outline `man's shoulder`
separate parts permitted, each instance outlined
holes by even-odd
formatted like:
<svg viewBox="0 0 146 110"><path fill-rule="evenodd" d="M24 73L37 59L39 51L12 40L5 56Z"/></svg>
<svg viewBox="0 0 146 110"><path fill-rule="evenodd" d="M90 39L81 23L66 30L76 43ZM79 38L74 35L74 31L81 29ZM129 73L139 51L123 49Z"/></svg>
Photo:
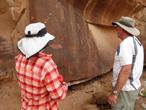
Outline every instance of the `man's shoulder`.
<svg viewBox="0 0 146 110"><path fill-rule="evenodd" d="M15 60L17 60L24 57L23 54L19 53L15 56Z"/></svg>
<svg viewBox="0 0 146 110"><path fill-rule="evenodd" d="M133 36L129 36L122 41L125 42L132 41L133 40Z"/></svg>
<svg viewBox="0 0 146 110"><path fill-rule="evenodd" d="M120 46L121 45L127 45L125 44L129 45L130 43L130 46L133 42L133 38L134 37L130 36L126 38L121 42Z"/></svg>
<svg viewBox="0 0 146 110"><path fill-rule="evenodd" d="M49 67L53 66L51 67L56 67L56 65L53 59L51 54L39 53L39 58L40 60L39 61L44 63L44 67L47 67L47 69L49 65Z"/></svg>
<svg viewBox="0 0 146 110"><path fill-rule="evenodd" d="M39 58L43 60L48 61L48 60L52 59L52 55L50 54L46 54L42 52L39 53Z"/></svg>

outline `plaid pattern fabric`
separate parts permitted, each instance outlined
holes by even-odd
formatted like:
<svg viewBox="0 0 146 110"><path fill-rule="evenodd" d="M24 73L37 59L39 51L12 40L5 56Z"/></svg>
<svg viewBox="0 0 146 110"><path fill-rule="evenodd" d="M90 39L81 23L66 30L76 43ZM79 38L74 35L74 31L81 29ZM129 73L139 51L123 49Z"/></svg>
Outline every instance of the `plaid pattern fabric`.
<svg viewBox="0 0 146 110"><path fill-rule="evenodd" d="M21 110L57 110L58 102L60 100L65 98L67 91L67 85L64 81L62 76L59 73L56 65L53 60L52 61L51 55L47 55L41 52L38 55L33 57L28 60L21 54L17 55L16 58L16 68L18 80L19 86L20 84L21 93L21 97L22 103Z"/></svg>

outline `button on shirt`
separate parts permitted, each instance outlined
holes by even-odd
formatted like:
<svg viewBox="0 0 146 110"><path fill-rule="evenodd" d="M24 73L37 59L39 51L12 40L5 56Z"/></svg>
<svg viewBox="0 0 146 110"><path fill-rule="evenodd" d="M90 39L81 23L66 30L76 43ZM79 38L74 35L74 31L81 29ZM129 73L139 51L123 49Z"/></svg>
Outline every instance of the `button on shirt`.
<svg viewBox="0 0 146 110"><path fill-rule="evenodd" d="M20 86L21 92L21 99L22 103L21 110L57 110L58 102L60 100L65 98L67 91L67 85L64 81L62 75L59 74L58 70L56 65L51 57L51 55L47 55L41 52L40 52L38 56L35 56L31 58L28 60L21 54L17 55L16 58L16 68L18 80Z"/></svg>
<svg viewBox="0 0 146 110"><path fill-rule="evenodd" d="M132 64L132 59L134 54L135 55L134 43L133 42L133 37L129 37L131 36L128 37L121 42L119 47L119 51L116 52L115 55L113 70L113 82L112 80L113 87L114 87L117 81L118 77L119 74L122 66ZM139 41L135 36L134 38L136 42L137 50L138 53L137 54L135 63L133 69L133 82L132 82L133 84L136 88L137 90L141 85L140 80L140 76L142 75L144 59L144 52L142 44L141 46ZM129 79L124 86L122 90L124 91L128 91L135 90L132 85L131 86Z"/></svg>

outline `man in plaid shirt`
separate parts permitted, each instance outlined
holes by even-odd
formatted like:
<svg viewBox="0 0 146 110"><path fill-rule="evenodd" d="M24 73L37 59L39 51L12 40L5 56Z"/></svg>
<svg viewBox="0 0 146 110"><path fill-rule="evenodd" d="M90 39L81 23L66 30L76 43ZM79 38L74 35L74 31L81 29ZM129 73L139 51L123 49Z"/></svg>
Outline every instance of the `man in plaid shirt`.
<svg viewBox="0 0 146 110"><path fill-rule="evenodd" d="M21 110L57 110L57 108L59 100L61 100L65 98L67 91L67 85L64 81L62 76L59 73L57 67L52 58L51 55L46 54L40 51L47 46L48 42L56 38L48 33L47 33L45 25L42 23L32 23L34 24L29 24L25 29L25 37L20 40L17 45L21 53L16 56L16 68L18 80L19 86L20 84L21 94L21 102L22 100Z"/></svg>

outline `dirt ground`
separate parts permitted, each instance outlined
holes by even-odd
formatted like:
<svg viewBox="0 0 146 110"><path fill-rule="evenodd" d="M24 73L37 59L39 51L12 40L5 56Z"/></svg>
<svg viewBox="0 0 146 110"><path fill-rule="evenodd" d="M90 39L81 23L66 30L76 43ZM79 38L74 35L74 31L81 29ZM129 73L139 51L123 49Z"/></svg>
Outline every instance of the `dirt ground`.
<svg viewBox="0 0 146 110"><path fill-rule="evenodd" d="M60 102L59 106L59 110L110 110L110 106L107 104L105 100L107 95L110 94L111 88L111 78L112 74L111 72L107 73L107 74L97 78L95 78L92 80L85 83L69 87L69 90L66 99ZM0 110L20 110L20 97L19 88L16 80L12 80L14 81L5 81L0 83ZM142 106L142 104L146 104L146 97L142 97L140 95L137 99L136 105L136 109L134 110L146 110ZM146 70L145 70L142 78L145 79L146 79Z"/></svg>

